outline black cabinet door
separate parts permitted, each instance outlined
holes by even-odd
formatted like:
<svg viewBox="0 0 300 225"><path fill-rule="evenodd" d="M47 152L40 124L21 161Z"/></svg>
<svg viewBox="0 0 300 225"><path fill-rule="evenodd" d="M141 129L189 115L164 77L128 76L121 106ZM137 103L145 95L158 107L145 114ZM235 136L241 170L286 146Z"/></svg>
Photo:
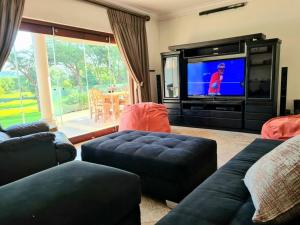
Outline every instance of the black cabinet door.
<svg viewBox="0 0 300 225"><path fill-rule="evenodd" d="M247 43L247 66L246 91L245 117L244 128L248 130L253 130L260 131L264 123L271 118L277 116L278 87L279 79L279 67L280 47L281 41L278 39L269 39L267 40L261 40Z"/></svg>
<svg viewBox="0 0 300 225"><path fill-rule="evenodd" d="M254 99L272 99L272 82L274 79L274 72L273 68L274 56L274 48L272 44L265 44L267 45L248 46L248 68L247 91L247 98Z"/></svg>
<svg viewBox="0 0 300 225"><path fill-rule="evenodd" d="M169 55L162 55L163 76L164 94L164 99L179 99L180 95L180 76L179 59L179 55L177 54L171 54Z"/></svg>

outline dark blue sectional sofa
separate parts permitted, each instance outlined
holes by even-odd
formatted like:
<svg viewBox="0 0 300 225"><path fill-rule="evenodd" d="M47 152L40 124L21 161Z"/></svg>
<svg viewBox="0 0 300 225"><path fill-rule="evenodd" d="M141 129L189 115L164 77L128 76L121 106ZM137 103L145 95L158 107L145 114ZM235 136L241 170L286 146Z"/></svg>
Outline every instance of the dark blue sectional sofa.
<svg viewBox="0 0 300 225"><path fill-rule="evenodd" d="M247 171L257 160L280 144L281 142L278 141L258 139L248 146L201 184L189 195L174 209L157 223L157 225L254 225L252 219L255 209L249 192L244 184L243 179ZM282 225L300 225L300 217L298 217L288 223Z"/></svg>

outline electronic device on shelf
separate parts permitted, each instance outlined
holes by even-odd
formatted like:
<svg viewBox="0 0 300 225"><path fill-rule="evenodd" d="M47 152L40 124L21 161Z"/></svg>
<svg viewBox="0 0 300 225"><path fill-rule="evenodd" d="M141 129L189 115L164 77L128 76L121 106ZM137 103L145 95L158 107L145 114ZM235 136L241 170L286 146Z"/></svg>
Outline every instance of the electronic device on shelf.
<svg viewBox="0 0 300 225"><path fill-rule="evenodd" d="M295 101L294 99L294 114L297 115L295 114L300 114L300 99L296 99Z"/></svg>
<svg viewBox="0 0 300 225"><path fill-rule="evenodd" d="M282 67L281 70L281 76L280 99L280 116L290 115L288 114L286 114L287 108L286 110L287 96L287 89L288 71L288 67Z"/></svg>
<svg viewBox="0 0 300 225"><path fill-rule="evenodd" d="M187 68L187 85L188 97L191 98L205 96L211 97L232 96L245 96L245 58L237 58L206 61L208 60L203 61L202 59L195 58L188 60Z"/></svg>
<svg viewBox="0 0 300 225"><path fill-rule="evenodd" d="M204 108L204 106L193 106L189 109L194 110L203 110Z"/></svg>
<svg viewBox="0 0 300 225"><path fill-rule="evenodd" d="M233 111L236 109L233 107L216 107L216 110L225 111Z"/></svg>

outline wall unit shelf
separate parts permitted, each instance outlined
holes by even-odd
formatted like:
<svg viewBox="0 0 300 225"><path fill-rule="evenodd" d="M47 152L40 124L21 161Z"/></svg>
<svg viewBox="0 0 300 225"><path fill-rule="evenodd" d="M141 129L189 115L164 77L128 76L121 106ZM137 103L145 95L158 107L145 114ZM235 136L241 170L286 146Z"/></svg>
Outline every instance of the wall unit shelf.
<svg viewBox="0 0 300 225"><path fill-rule="evenodd" d="M262 125L271 118L278 115L277 108L278 93L280 48L281 42L279 39L266 39L265 34L253 34L243 36L212 41L174 46L168 47L172 52L162 53L162 64L164 92L163 103L167 107L171 124L176 125L182 125L196 127L210 127L220 129L240 130L252 132L260 132ZM241 97L236 97L206 96L202 98L192 98L187 95L187 60L193 58L212 58L217 56L220 59L233 57L242 57L246 59L245 80L245 96Z"/></svg>

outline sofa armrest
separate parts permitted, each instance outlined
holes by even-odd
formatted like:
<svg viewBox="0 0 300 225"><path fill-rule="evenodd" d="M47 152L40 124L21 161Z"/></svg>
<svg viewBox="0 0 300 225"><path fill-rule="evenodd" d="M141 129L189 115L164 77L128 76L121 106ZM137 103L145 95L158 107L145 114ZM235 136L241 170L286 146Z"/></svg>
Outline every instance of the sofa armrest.
<svg viewBox="0 0 300 225"><path fill-rule="evenodd" d="M47 132L51 129L49 129L49 125L47 123L40 121L38 122L30 123L11 126L9 128L5 129L5 132L11 137L18 137L36 133L43 132Z"/></svg>
<svg viewBox="0 0 300 225"><path fill-rule="evenodd" d="M3 185L27 176L57 165L57 158L54 143L54 134L48 132L35 134L19 137L11 138L0 143L0 185Z"/></svg>
<svg viewBox="0 0 300 225"><path fill-rule="evenodd" d="M70 161L74 160L75 159L77 155L77 151L75 147L74 146L64 134L65 133L59 132L55 132L55 141L54 141L56 149L57 157L57 159L60 165L61 164Z"/></svg>

